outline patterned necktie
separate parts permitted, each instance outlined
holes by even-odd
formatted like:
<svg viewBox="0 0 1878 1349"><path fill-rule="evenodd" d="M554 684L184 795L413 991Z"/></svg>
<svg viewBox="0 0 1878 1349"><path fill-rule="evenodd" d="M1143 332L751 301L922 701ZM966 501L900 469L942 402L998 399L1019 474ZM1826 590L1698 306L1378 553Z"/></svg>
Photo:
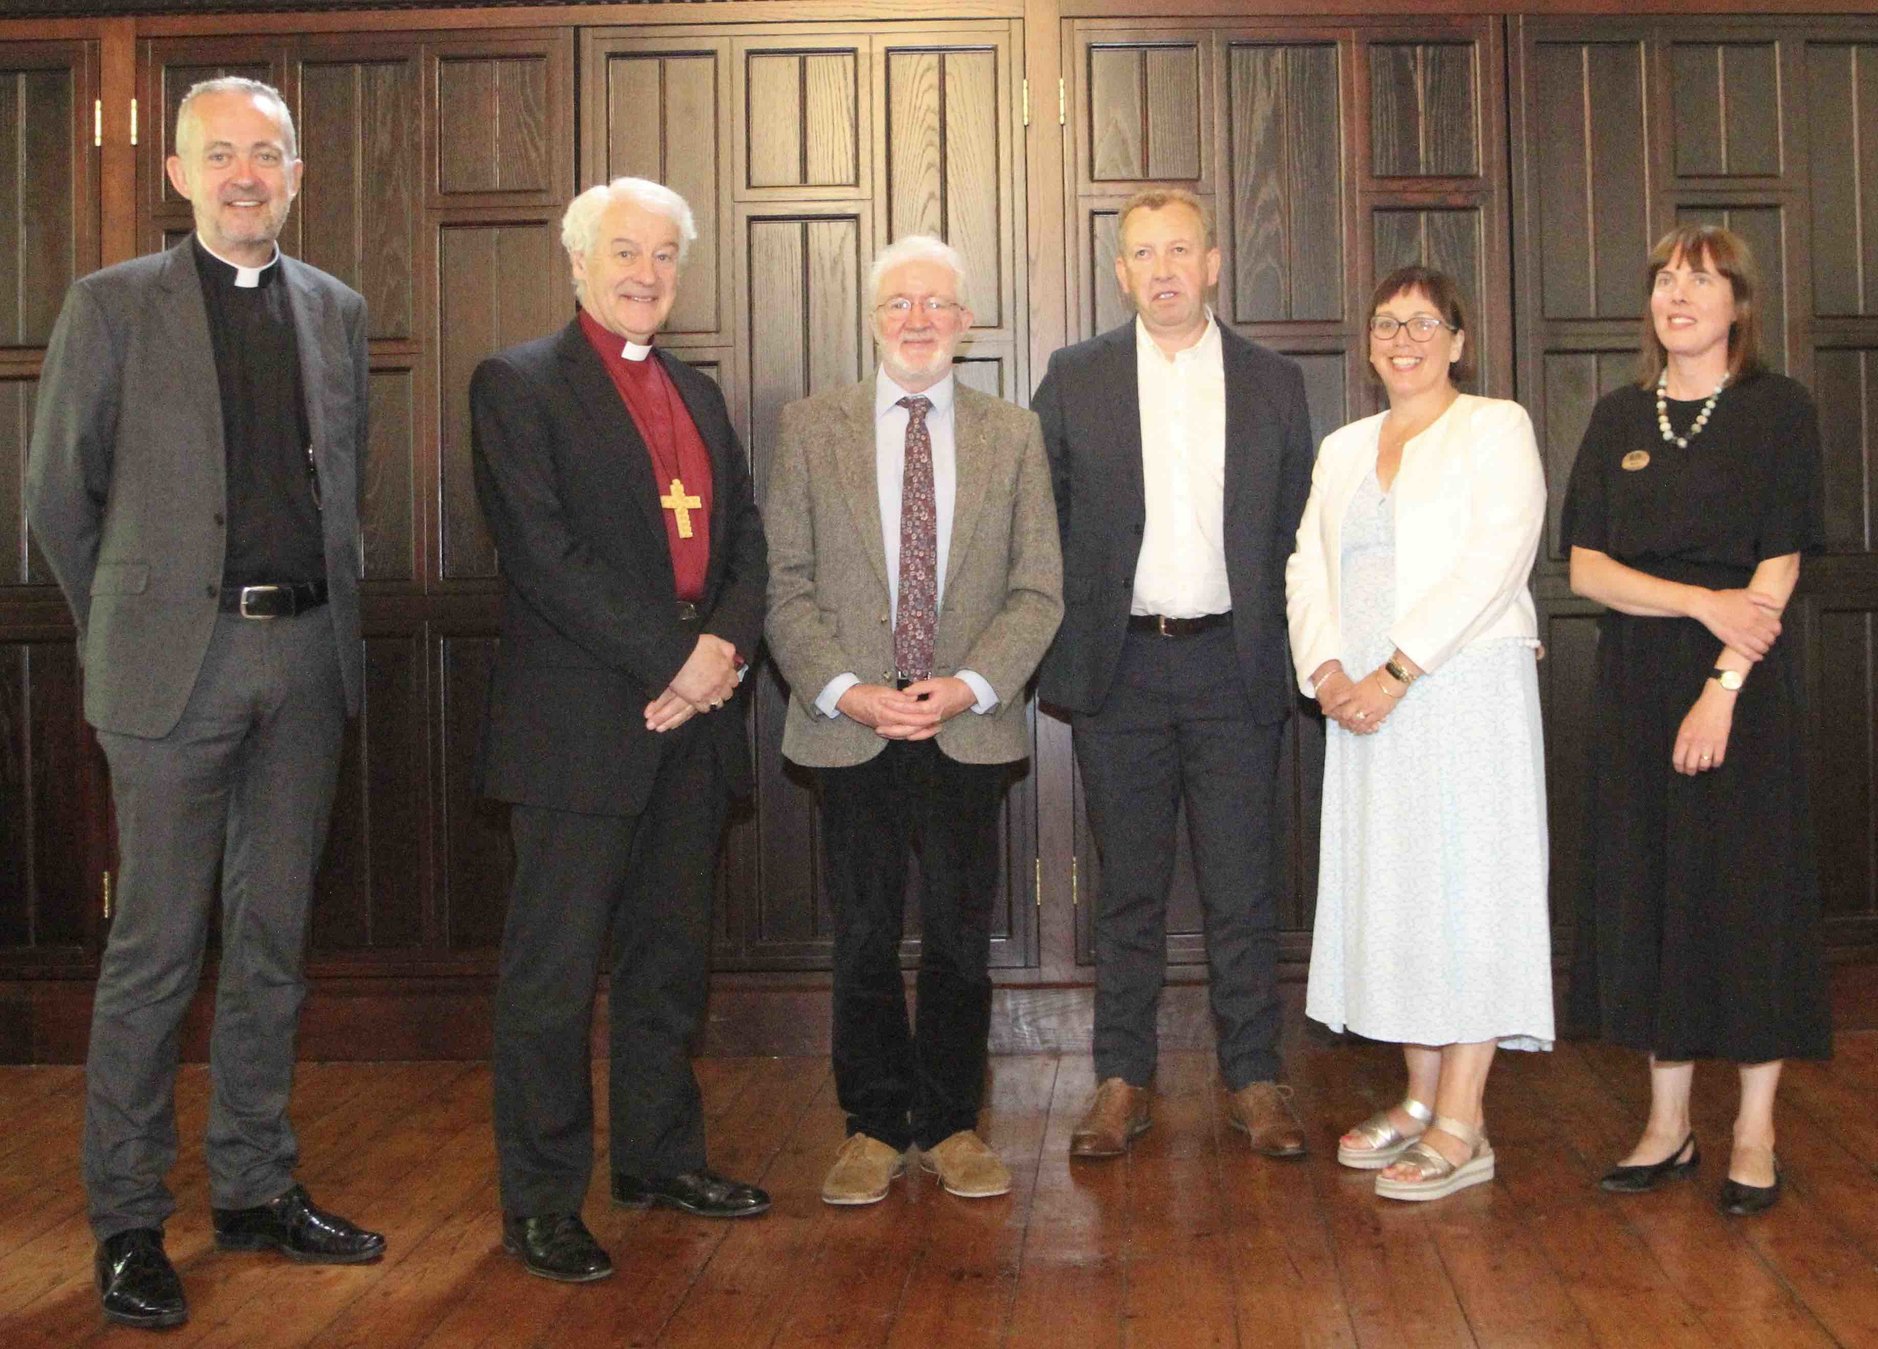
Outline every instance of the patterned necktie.
<svg viewBox="0 0 1878 1349"><path fill-rule="evenodd" d="M923 396L909 396L897 402L908 410L901 508L897 614L894 631L894 656L899 676L916 681L930 676L934 650L937 610L937 526L931 436L925 420L932 401Z"/></svg>

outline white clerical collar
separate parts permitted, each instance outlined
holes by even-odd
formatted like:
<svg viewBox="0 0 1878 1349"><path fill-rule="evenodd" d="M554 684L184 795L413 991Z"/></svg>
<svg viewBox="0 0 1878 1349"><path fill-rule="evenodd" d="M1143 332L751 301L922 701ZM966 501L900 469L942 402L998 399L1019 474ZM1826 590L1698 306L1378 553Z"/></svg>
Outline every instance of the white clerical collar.
<svg viewBox="0 0 1878 1349"><path fill-rule="evenodd" d="M1209 305L1205 309L1206 327L1198 339L1189 346L1171 354L1162 350L1149 332L1143 320L1138 315L1136 321L1137 347L1139 355L1153 354L1168 364L1210 357L1220 349L1219 326Z"/></svg>
<svg viewBox="0 0 1878 1349"><path fill-rule="evenodd" d="M623 359L633 362L642 362L649 358L654 349L652 344L639 344L627 339L623 345L621 353Z"/></svg>
<svg viewBox="0 0 1878 1349"><path fill-rule="evenodd" d="M896 407L902 398L914 396L890 377L883 366L877 369L875 410L877 419ZM931 415L942 416L949 412L955 396L955 383L953 375L948 373L943 379L923 391L921 395L932 401Z"/></svg>
<svg viewBox="0 0 1878 1349"><path fill-rule="evenodd" d="M273 255L269 262L260 267L248 267L234 262L217 253L204 242L198 233L196 240L197 244L212 257L235 271L234 285L239 288L255 288L259 286L262 274L280 261L281 253L276 242Z"/></svg>

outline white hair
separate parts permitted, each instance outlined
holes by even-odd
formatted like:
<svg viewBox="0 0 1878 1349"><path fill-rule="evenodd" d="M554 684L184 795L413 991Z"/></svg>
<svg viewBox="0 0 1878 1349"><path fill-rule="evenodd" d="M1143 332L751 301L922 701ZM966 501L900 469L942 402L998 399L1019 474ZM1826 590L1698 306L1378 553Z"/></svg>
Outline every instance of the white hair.
<svg viewBox="0 0 1878 1349"><path fill-rule="evenodd" d="M592 252L601 217L610 206L620 199L630 200L645 210L668 218L679 232L679 260L683 261L697 233L691 209L680 193L651 180L635 177L622 177L591 187L575 197L566 209L561 222L561 242L570 255L586 256Z"/></svg>
<svg viewBox="0 0 1878 1349"><path fill-rule="evenodd" d="M297 135L291 113L281 93L274 87L261 81L239 76L221 76L198 82L189 88L179 104L175 134L175 151L186 160L193 147L195 126L194 103L199 97L221 94L244 94L272 105L271 114L279 125L288 158L298 159Z"/></svg>
<svg viewBox="0 0 1878 1349"><path fill-rule="evenodd" d="M904 264L915 261L930 261L944 266L952 272L955 282L956 300L964 302L967 284L967 277L964 259L958 251L937 237L926 235L909 235L895 241L876 256L868 274L868 295L878 299L881 282L890 271Z"/></svg>

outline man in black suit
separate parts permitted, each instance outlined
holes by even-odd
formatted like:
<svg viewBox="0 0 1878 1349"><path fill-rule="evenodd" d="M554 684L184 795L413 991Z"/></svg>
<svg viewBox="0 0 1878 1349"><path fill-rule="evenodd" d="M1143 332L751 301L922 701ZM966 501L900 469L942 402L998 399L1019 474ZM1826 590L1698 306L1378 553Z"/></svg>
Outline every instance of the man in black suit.
<svg viewBox="0 0 1878 1349"><path fill-rule="evenodd" d="M314 1206L292 1175L299 1154L288 1116L309 909L335 788L345 717L360 705L359 491L367 439L367 324L363 298L335 279L280 252L276 242L301 181L294 125L278 90L232 76L196 84L181 101L168 179L193 205L195 231L175 248L99 271L73 284L50 342L40 386L27 489L30 522L73 611L85 677L85 707L110 767L119 843L118 903L98 978L88 1055L83 1159L102 1308L108 1319L144 1328L180 1325L188 1316L183 1290L163 1250L163 1224L175 1207L163 1178L177 1155L173 1092L180 1024L196 988L219 873L222 921L206 1152L215 1239L224 1249L277 1250L299 1261L356 1262L379 1258L384 1240Z"/></svg>
<svg viewBox="0 0 1878 1349"><path fill-rule="evenodd" d="M1034 399L1051 464L1063 548L1065 617L1043 667L1040 696L1070 712L1086 808L1103 869L1096 915L1095 1100L1070 1141L1073 1157L1118 1156L1149 1123L1148 1090L1156 1064L1156 1015L1165 965L1165 907L1176 855L1176 808L1184 802L1204 916L1220 1068L1231 1095L1230 1118L1266 1156L1301 1156L1305 1138L1278 1078L1275 903L1271 846L1280 737L1294 700L1286 649L1284 570L1309 489L1313 441L1299 368L1220 325L1206 303L1221 263L1202 202L1182 189L1140 192L1121 207L1117 280L1137 312L1131 323L1054 354Z"/></svg>
<svg viewBox="0 0 1878 1349"><path fill-rule="evenodd" d="M704 1011L714 871L729 795L750 785L744 721L733 698L762 629L767 553L744 454L715 383L652 344L676 299L680 263L696 229L682 196L646 179L624 178L587 190L567 208L562 231L581 311L560 333L500 352L479 365L471 384L473 455L479 497L497 544L504 585L501 638L483 737L482 789L510 804L516 866L500 964L493 1069L505 1247L540 1276L582 1282L610 1274L611 1262L579 1218L592 1167L589 1033L597 966L611 925L610 1127L613 1200L632 1207L663 1204L713 1218L752 1215L768 1208L768 1195L706 1168L701 1100L686 1046Z"/></svg>

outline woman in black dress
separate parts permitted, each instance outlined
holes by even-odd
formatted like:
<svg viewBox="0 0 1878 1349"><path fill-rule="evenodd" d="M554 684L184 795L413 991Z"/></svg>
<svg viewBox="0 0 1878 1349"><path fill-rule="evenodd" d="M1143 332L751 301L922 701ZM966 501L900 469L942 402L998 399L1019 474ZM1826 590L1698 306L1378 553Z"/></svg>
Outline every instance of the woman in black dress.
<svg viewBox="0 0 1878 1349"><path fill-rule="evenodd" d="M1582 907L1572 993L1576 1013L1610 1041L1651 1054L1651 1112L1641 1140L1601 1184L1628 1193L1693 1172L1699 1159L1688 1108L1695 1058L1736 1061L1741 1093L1722 1207L1732 1213L1761 1212L1779 1197L1772 1110L1783 1059L1829 1056L1830 1026L1819 936L1819 899L1805 784L1798 670L1779 620L1798 580L1801 555L1823 546L1819 433L1813 403L1802 385L1765 369L1759 357L1756 272L1744 241L1720 226L1684 226L1665 236L1651 253L1641 381L1599 401L1577 455L1562 519L1573 592L1602 603L1593 725L1591 893Z"/></svg>

